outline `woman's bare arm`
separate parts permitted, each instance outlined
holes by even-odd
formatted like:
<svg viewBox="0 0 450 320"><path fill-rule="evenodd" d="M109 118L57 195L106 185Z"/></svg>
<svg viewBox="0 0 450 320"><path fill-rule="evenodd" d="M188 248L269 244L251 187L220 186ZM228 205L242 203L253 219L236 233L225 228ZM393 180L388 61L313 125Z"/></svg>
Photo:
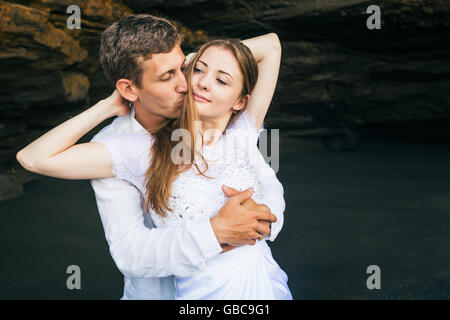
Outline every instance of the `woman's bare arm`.
<svg viewBox="0 0 450 320"><path fill-rule="evenodd" d="M246 111L252 118L256 120L256 126L258 130L261 126L266 115L272 99L278 78L281 58L281 45L278 36L274 33L270 33L265 35L252 38L242 41L252 52L258 64L258 79L255 87L246 106Z"/></svg>
<svg viewBox="0 0 450 320"><path fill-rule="evenodd" d="M119 116L126 115L129 111L128 105L123 99L117 89L112 95L83 112L59 125L43 135L18 152L16 157L19 163L26 169L32 172L53 177L68 179L92 179L114 177L112 170L112 161L108 149L102 143L92 142L79 144L75 144L80 138L103 121L113 116Z"/></svg>

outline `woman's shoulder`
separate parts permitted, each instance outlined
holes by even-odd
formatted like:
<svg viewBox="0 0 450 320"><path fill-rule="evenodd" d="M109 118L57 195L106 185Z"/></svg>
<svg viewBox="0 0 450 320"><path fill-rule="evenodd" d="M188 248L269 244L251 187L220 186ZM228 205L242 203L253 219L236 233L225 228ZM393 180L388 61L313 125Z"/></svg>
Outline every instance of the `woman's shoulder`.
<svg viewBox="0 0 450 320"><path fill-rule="evenodd" d="M145 171L148 166L149 161L151 157L151 149L154 139L147 131L142 133L129 133L113 134L101 137L95 141L104 144L110 153L114 168L115 168L115 174L119 177L125 175L126 171L125 169L129 169L129 175L140 175Z"/></svg>
<svg viewBox="0 0 450 320"><path fill-rule="evenodd" d="M259 135L260 132L264 130L263 124L262 126L258 128L256 124L256 119L254 119L245 109L241 114L228 125L227 129L236 130L248 130L248 131L257 133Z"/></svg>
<svg viewBox="0 0 450 320"><path fill-rule="evenodd" d="M239 141L245 145L248 145L245 143L251 143L249 145L256 144L260 133L263 129L263 127L257 129L256 120L251 117L246 111L245 111L240 114L238 118L233 121L226 129L226 136L235 138Z"/></svg>
<svg viewBox="0 0 450 320"><path fill-rule="evenodd" d="M152 145L154 140L153 136L152 136L147 132L141 132L139 133L121 133L119 134L115 133L107 135L104 135L96 139L96 142L101 142L109 145L113 145L117 148L128 150L134 150L138 151L148 147Z"/></svg>

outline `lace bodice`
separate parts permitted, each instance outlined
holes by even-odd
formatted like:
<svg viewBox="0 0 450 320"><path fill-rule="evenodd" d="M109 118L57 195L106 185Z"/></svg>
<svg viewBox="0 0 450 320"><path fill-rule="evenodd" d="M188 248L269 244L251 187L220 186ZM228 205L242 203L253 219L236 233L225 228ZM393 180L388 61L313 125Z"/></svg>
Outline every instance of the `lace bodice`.
<svg viewBox="0 0 450 320"><path fill-rule="evenodd" d="M173 210L168 212L166 217L162 217L151 210L150 213L156 227L169 227L184 224L197 218L207 216L212 217L217 213L227 200L221 188L223 184L241 191L253 187L255 191L252 197L256 202L261 203L261 183L258 176L256 151L258 152L256 144L258 133L250 117L244 112L226 131L214 146L203 146L203 157L208 161L208 169L205 173L208 177L200 175L194 165L187 171L179 175L172 184L169 206ZM150 149L154 138L147 133L123 135L108 137L99 142L104 143L110 151L113 164L113 171L117 178L123 179L131 183L145 195L146 191L145 173L151 160ZM204 167L199 163L200 169Z"/></svg>

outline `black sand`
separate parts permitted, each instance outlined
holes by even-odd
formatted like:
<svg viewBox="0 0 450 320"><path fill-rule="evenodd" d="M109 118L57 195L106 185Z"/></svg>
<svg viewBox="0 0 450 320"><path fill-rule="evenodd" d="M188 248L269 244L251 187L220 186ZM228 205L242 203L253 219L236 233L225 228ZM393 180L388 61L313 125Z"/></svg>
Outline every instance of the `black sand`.
<svg viewBox="0 0 450 320"><path fill-rule="evenodd" d="M319 141L282 137L279 177L284 186L287 205L284 227L275 243L270 243L274 257L289 276L289 285L295 299L449 299L450 294L450 147L445 143L366 141L356 151L332 152L324 150ZM25 184L25 194L18 198L0 203L0 240L2 257L0 267L0 299L120 299L123 288L123 280L110 255L96 206L93 192L88 181L64 181L48 177ZM66 286L66 267L77 264L81 269L81 290L68 290ZM381 270L381 290L369 290L366 286L366 267L377 264Z"/></svg>

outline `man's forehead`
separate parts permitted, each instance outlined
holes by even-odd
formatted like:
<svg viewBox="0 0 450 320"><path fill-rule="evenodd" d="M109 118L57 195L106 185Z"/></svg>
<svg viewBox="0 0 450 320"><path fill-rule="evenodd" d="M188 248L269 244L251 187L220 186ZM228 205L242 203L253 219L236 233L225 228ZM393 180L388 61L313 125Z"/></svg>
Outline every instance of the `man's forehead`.
<svg viewBox="0 0 450 320"><path fill-rule="evenodd" d="M183 64L185 57L180 47L176 46L173 50L167 53L163 53L153 54L152 57L144 62L144 70L152 73L152 75L159 76L171 70L179 68Z"/></svg>

